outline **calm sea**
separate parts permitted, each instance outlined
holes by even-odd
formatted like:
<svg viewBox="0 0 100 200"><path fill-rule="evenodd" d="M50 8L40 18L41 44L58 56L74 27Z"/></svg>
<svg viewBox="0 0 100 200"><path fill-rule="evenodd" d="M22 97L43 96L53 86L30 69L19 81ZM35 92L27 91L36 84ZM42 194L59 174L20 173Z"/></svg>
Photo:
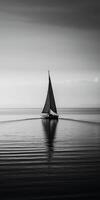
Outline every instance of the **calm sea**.
<svg viewBox="0 0 100 200"><path fill-rule="evenodd" d="M41 109L1 109L0 112L0 199L3 200L27 200L34 199L38 200L61 199L100 199L100 109L59 109L60 119L58 120L50 120L41 119L40 113Z"/></svg>

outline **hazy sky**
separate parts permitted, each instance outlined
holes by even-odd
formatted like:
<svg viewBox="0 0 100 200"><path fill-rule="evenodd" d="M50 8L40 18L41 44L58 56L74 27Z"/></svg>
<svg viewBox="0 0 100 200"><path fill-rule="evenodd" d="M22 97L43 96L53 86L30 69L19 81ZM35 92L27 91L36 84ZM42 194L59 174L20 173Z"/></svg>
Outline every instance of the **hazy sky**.
<svg viewBox="0 0 100 200"><path fill-rule="evenodd" d="M100 0L0 0L0 107L43 107L46 96L48 83L48 76L47 71L50 70L56 101L58 107L96 107L100 106Z"/></svg>

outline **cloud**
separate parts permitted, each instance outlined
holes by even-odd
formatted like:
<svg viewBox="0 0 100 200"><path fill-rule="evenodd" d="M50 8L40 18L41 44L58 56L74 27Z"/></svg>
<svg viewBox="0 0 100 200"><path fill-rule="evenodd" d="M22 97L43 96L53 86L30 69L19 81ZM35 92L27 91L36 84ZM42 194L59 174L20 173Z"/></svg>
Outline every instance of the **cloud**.
<svg viewBox="0 0 100 200"><path fill-rule="evenodd" d="M12 0L6 0L2 3L0 3L0 9L1 11L15 15L18 17L20 16L21 20L26 21L30 23L34 23L35 22L40 24L44 24L56 26L72 27L82 29L80 28L89 29L100 29L100 2L99 0L93 1L95 0L86 0L82 1L78 0L41 0L43 1L37 0Z"/></svg>

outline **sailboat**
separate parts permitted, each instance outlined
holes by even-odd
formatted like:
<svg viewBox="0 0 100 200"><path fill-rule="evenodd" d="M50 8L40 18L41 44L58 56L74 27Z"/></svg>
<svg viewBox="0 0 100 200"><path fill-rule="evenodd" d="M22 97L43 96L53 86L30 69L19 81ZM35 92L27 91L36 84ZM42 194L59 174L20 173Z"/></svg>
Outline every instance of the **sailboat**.
<svg viewBox="0 0 100 200"><path fill-rule="evenodd" d="M42 114L43 118L50 119L58 119L58 117L56 105L53 91L51 80L50 76L50 72L48 70L48 76L49 80L48 89L47 96L44 107L42 111Z"/></svg>

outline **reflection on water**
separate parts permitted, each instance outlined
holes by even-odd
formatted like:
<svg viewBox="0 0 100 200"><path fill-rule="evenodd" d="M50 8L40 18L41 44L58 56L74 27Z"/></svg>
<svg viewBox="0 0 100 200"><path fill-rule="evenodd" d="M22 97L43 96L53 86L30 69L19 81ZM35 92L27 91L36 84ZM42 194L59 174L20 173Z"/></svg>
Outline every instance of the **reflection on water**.
<svg viewBox="0 0 100 200"><path fill-rule="evenodd" d="M46 141L48 152L47 150L48 154L48 161L50 161L52 157L54 146L54 140L56 133L56 131L58 120L54 119L56 120L42 119L42 123L46 139Z"/></svg>

